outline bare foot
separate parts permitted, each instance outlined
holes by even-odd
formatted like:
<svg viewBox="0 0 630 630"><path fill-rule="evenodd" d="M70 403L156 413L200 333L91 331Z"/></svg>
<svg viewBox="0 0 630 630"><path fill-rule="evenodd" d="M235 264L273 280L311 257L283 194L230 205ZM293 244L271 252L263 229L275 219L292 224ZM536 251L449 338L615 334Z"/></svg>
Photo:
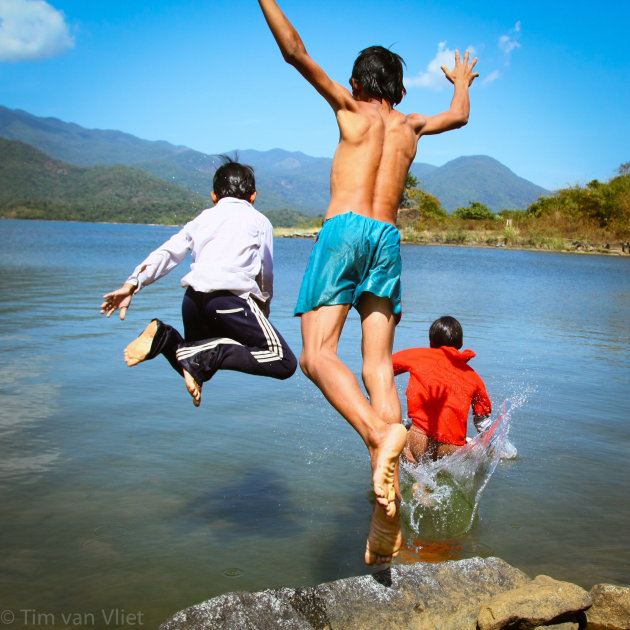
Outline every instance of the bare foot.
<svg viewBox="0 0 630 630"><path fill-rule="evenodd" d="M200 407L201 397L201 393L202 385L198 384L191 374L185 370L183 370L183 373L187 389L190 394L193 398L193 403L196 407Z"/></svg>
<svg viewBox="0 0 630 630"><path fill-rule="evenodd" d="M157 320L152 320L141 334L125 348L124 353L125 362L126 362L128 366L133 366L145 360L150 352L153 339L157 333L158 325Z"/></svg>
<svg viewBox="0 0 630 630"><path fill-rule="evenodd" d="M386 563L391 561L393 557L397 557L402 545L402 537L400 529L400 523L398 514L396 512L394 517L388 517L384 508L378 504L375 504L366 545L365 558L365 563L369 565Z"/></svg>
<svg viewBox="0 0 630 630"><path fill-rule="evenodd" d="M389 424L383 436L379 445L373 452L372 457L373 479L374 490L377 502L385 508L387 516L393 517L396 512L396 469L399 457L406 443L407 437L407 431L402 424Z"/></svg>

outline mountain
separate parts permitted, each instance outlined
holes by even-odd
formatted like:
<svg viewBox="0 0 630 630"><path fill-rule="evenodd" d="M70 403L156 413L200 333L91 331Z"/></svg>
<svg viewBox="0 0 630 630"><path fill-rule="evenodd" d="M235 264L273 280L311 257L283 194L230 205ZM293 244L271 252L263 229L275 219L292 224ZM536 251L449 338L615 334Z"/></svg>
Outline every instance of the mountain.
<svg viewBox="0 0 630 630"><path fill-rule="evenodd" d="M55 158L82 167L123 164L141 169L172 184L183 187L208 197L213 173L217 163L217 157L163 141L147 141L119 131L88 129L53 118L41 118L20 110L13 110L0 106L0 137L22 141ZM441 167L415 162L410 169L418 178L422 189L438 197L449 212L472 201L482 202L495 211L503 209L523 209L547 191L519 177L499 162L487 156L459 157ZM329 176L332 159L311 157L303 153L275 149L268 151L242 150L230 152L244 162L254 166L259 194L256 206L262 211L290 209L315 217L325 212L329 198Z"/></svg>
<svg viewBox="0 0 630 630"><path fill-rule="evenodd" d="M142 170L121 165L86 168L53 159L28 144L0 138L0 217L17 218L148 223L182 223L191 218L209 204L207 199L189 190L175 186Z"/></svg>
<svg viewBox="0 0 630 630"><path fill-rule="evenodd" d="M49 156L72 164L85 167L122 164L140 168L170 183L192 190L209 198L212 185L212 175L218 162L216 157L163 141L146 141L120 131L87 129L73 123L67 123L53 117L41 118L21 110L12 110L0 105L0 137L24 142L38 149ZM314 185L309 174L304 179L304 188L298 196L305 199L304 203L296 202L292 193L296 185L291 177L285 180L282 168L276 177L269 177L269 187L265 177L257 177L259 196L256 207L261 210L279 210L285 208L300 211L311 216L325 212L327 201L328 176ZM310 201L307 191L316 192L316 202ZM290 159L291 154L284 152Z"/></svg>
<svg viewBox="0 0 630 630"><path fill-rule="evenodd" d="M419 179L421 189L437 197L447 211L452 212L455 208L468 206L470 201L480 201L496 212L505 209L524 209L541 196L547 194L548 191L518 176L498 161L488 156L468 156L455 159L438 168L418 173L414 164L411 170Z"/></svg>

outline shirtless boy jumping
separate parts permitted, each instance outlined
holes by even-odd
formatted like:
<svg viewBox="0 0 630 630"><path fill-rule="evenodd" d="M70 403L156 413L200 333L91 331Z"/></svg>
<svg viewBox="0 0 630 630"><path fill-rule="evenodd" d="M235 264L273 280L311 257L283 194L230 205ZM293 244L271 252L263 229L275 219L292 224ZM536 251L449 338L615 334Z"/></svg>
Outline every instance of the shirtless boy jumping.
<svg viewBox="0 0 630 630"><path fill-rule="evenodd" d="M450 109L437 115L403 114L393 109L404 97L402 58L379 45L365 49L355 61L350 81L351 91L329 78L322 68L310 58L299 35L273 0L259 0L263 14L286 62L294 66L334 110L341 135L331 169L331 199L323 226L309 260L295 311L301 318L303 346L300 362L302 370L316 384L328 400L359 434L370 452L376 502L366 546L365 563L380 564L397 555L402 543L397 505L398 459L406 441L406 431L401 423L401 409L395 386L391 359L395 327L401 315L400 292L400 234L394 224L407 173L416 153L418 140L422 135L435 134L466 125L469 113L468 88L478 74L473 72L476 59L469 64L467 51L462 62L456 52L454 69L441 68L455 89ZM361 317L363 366L362 376L370 401L365 398L353 373L337 357L338 342L351 305L356 307Z"/></svg>

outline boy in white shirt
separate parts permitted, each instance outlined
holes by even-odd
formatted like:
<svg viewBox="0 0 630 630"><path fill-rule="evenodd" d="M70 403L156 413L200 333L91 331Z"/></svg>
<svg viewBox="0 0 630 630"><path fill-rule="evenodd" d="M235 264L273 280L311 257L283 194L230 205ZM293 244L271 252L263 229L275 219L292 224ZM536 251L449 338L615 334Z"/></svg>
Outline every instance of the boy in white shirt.
<svg viewBox="0 0 630 630"><path fill-rule="evenodd" d="M227 159L214 175L212 197L215 206L203 211L176 234L149 255L133 272L121 288L105 295L100 311L109 318L118 308L123 321L135 293L164 276L182 261L190 250L193 260L190 271L181 281L186 290L182 305L184 337L175 329L157 319L152 320L140 336L126 347L124 354L126 363L131 366L163 354L177 372L184 376L187 388L196 407L200 405L202 384L211 378L218 369L228 369L285 380L295 372L297 362L289 346L268 319L270 302L273 294L273 229L268 219L253 208L256 192L253 168Z"/></svg>

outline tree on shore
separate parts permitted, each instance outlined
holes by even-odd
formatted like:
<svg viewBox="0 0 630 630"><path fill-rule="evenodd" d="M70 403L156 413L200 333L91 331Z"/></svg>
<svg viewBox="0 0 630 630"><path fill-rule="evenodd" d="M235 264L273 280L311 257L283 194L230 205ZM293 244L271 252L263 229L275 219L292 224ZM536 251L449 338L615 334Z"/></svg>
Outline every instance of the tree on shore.
<svg viewBox="0 0 630 630"><path fill-rule="evenodd" d="M496 215L485 204L474 201L470 201L468 207L461 207L456 209L453 214L455 217L463 219L482 220L492 220L496 218Z"/></svg>
<svg viewBox="0 0 630 630"><path fill-rule="evenodd" d="M569 227L596 230L605 230L609 237L627 239L630 235L630 174L626 173L618 176L605 183L593 180L585 186L575 186L560 190L548 197L541 197L527 208L525 215L530 218L537 219L538 223L556 227L560 231L567 231ZM620 172L627 170L626 166L630 167L630 162L619 167Z"/></svg>
<svg viewBox="0 0 630 630"><path fill-rule="evenodd" d="M439 199L432 195L421 190L418 179L412 174L408 172L400 207L401 211L399 214L399 225L404 226L418 228L421 221L441 219L448 217L448 213L444 210Z"/></svg>

